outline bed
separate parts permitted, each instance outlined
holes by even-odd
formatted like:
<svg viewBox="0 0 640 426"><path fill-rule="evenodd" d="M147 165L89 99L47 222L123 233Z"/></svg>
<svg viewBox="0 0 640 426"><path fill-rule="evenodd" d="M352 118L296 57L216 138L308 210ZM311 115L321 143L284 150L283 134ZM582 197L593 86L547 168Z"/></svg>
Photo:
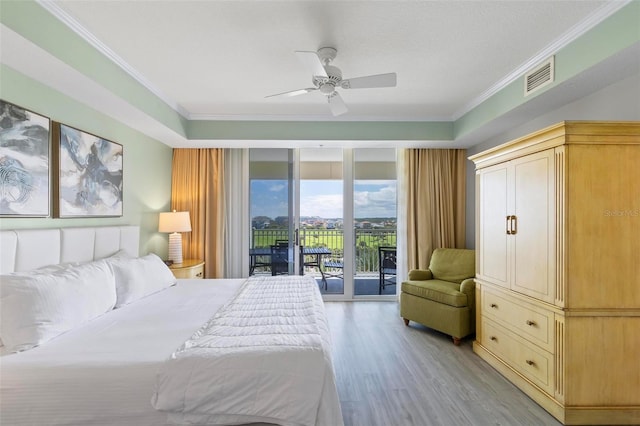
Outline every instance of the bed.
<svg viewBox="0 0 640 426"><path fill-rule="evenodd" d="M188 424L206 425L262 423L288 425L339 426L343 424L331 357L329 332L316 281L298 277L204 280L175 280L154 255L138 256L139 229L136 225L36 230L0 231L0 286L2 354L0 358L0 425L151 425ZM103 278L84 279L102 273L103 263L111 268L116 285L115 296L111 293L111 285L91 284L91 294L84 295L89 302L71 306L73 324L62 323L69 330L44 331L44 341L33 345L33 336L12 335L11 322L31 308L22 306L24 295L14 287L35 280L44 288L63 287L57 280L70 288L69 278L87 281L76 286L87 292L86 282L99 283ZM135 294L140 276L146 276L146 292ZM120 286L127 279L137 282L130 288ZM30 348L14 352L25 340ZM45 304L40 310L45 311L51 307Z"/></svg>

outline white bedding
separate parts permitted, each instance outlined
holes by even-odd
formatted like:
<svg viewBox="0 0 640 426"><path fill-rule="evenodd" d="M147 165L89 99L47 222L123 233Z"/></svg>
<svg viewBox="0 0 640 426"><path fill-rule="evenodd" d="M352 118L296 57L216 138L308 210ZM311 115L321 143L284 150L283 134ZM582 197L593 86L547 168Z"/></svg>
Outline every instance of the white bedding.
<svg viewBox="0 0 640 426"><path fill-rule="evenodd" d="M0 425L89 425L156 426L168 424L166 414L155 410L151 404L156 375L160 365L238 291L244 279L228 280L180 280L177 285L115 310L58 337L41 346L19 353L3 355L0 359Z"/></svg>
<svg viewBox="0 0 640 426"><path fill-rule="evenodd" d="M170 419L179 424L235 424L255 422L264 422L290 426L342 426L342 419L332 366L329 331L322 300L315 280L311 277L280 277L253 277L244 284L236 297L180 347L162 367L158 379L157 391L153 401L155 407L170 413Z"/></svg>

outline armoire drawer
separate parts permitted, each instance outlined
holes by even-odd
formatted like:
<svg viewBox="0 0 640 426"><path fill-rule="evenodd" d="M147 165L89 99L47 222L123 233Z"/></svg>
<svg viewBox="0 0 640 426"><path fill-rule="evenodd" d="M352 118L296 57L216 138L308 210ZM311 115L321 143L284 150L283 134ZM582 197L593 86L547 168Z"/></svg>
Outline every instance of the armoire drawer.
<svg viewBox="0 0 640 426"><path fill-rule="evenodd" d="M482 315L495 321L499 324L541 347L547 351L554 353L554 313L543 308L525 303L511 298L505 297L498 292L483 288L482 303Z"/></svg>
<svg viewBox="0 0 640 426"><path fill-rule="evenodd" d="M554 364L553 355L539 348L506 329L498 325L486 317L482 317L482 345L513 367L514 369L534 383L550 395L554 395L553 384Z"/></svg>

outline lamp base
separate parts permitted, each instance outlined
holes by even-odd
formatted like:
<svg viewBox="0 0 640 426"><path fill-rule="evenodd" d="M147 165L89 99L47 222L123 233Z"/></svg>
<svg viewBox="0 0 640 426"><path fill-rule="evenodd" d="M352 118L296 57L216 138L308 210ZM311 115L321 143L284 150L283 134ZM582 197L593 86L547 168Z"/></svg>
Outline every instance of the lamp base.
<svg viewBox="0 0 640 426"><path fill-rule="evenodd" d="M182 234L175 232L169 234L169 250L168 259L174 263L179 264L183 264L182 239Z"/></svg>

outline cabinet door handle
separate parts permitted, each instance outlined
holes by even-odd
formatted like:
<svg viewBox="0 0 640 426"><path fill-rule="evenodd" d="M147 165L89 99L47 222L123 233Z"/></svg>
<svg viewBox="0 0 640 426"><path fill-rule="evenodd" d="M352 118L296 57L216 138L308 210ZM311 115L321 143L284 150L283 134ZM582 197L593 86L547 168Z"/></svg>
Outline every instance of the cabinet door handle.
<svg viewBox="0 0 640 426"><path fill-rule="evenodd" d="M536 325L536 323L534 321L528 320L526 322L527 325L532 326Z"/></svg>
<svg viewBox="0 0 640 426"><path fill-rule="evenodd" d="M490 340L495 341L497 341L497 337L493 336L492 337L491 335Z"/></svg>
<svg viewBox="0 0 640 426"><path fill-rule="evenodd" d="M496 308L496 309L498 308L497 304L493 303L491 304L490 305L491 308Z"/></svg>
<svg viewBox="0 0 640 426"><path fill-rule="evenodd" d="M526 363L531 366L535 365L535 362L532 360L526 360Z"/></svg>
<svg viewBox="0 0 640 426"><path fill-rule="evenodd" d="M512 215L511 218L511 225L510 229L511 235L513 235L517 234L517 217L514 215Z"/></svg>
<svg viewBox="0 0 640 426"><path fill-rule="evenodd" d="M506 233L507 235L511 235L510 227L510 223L511 217L509 214L507 217L506 215Z"/></svg>

